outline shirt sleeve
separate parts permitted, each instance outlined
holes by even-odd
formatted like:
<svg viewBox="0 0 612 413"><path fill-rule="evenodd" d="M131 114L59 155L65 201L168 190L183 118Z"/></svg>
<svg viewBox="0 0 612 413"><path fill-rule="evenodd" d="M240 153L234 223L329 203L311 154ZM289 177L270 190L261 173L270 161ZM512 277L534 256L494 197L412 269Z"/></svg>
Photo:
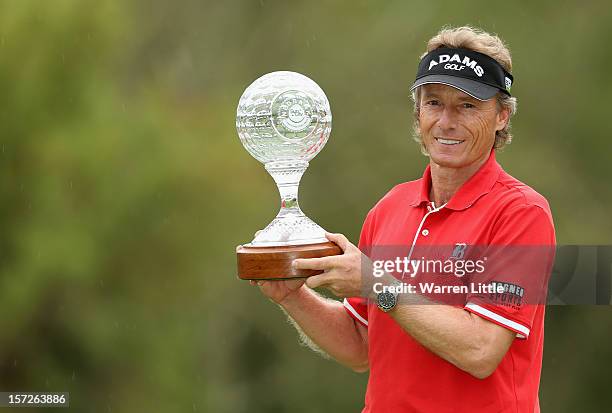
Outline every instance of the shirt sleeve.
<svg viewBox="0 0 612 413"><path fill-rule="evenodd" d="M368 303L366 298L362 297L350 297L344 299L343 305L348 314L363 325L367 327L368 325ZM368 255L372 244L373 234L373 209L368 214L362 227L359 240L358 247L364 254Z"/></svg>
<svg viewBox="0 0 612 413"><path fill-rule="evenodd" d="M548 283L554 259L555 237L553 222L549 211L538 205L521 205L512 209L502 215L492 230L492 241L483 250L482 258L486 260L485 270L471 279L472 288L466 299L464 309L516 333L517 338L528 339L538 306L545 304Z"/></svg>

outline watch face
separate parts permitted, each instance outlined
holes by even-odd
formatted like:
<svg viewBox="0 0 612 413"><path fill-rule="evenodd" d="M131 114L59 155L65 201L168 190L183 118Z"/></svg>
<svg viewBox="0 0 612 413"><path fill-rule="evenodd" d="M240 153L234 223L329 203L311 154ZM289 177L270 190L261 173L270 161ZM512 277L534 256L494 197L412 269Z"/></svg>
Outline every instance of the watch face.
<svg viewBox="0 0 612 413"><path fill-rule="evenodd" d="M384 311L388 311L393 308L396 304L396 296L388 291L387 291L382 293L378 294L378 306Z"/></svg>

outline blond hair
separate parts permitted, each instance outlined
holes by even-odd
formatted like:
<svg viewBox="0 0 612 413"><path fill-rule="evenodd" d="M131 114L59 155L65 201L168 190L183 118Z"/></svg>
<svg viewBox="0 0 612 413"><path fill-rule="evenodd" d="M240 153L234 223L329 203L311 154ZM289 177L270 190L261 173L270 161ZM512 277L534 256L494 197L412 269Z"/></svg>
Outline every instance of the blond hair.
<svg viewBox="0 0 612 413"><path fill-rule="evenodd" d="M497 35L493 35L479 29L468 26L453 28L443 28L433 37L427 42L427 50L421 57L423 57L433 50L444 47L468 49L485 54L497 61L507 72L512 73L512 61L509 49ZM516 113L517 107L517 101L515 97L511 97L499 91L496 95L498 110L506 109L509 113L509 119L507 124L502 130L496 131L495 142L493 148L499 149L510 143L512 139L512 135L510 132L510 118ZM414 105L415 125L414 123L415 139L421 146L423 154L427 154L421 138L418 122L420 111L420 87L417 87L412 94Z"/></svg>

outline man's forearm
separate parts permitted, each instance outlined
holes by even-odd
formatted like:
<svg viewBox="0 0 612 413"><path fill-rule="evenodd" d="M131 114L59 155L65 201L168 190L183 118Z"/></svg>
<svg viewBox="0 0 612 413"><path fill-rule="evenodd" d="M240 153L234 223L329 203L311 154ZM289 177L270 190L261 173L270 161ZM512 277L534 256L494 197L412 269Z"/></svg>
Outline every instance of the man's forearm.
<svg viewBox="0 0 612 413"><path fill-rule="evenodd" d="M449 305L437 304L418 294L399 294L397 306L388 313L401 327L417 341L433 353L478 378L484 378L492 373L505 354L515 336L513 332L483 319L463 309ZM386 273L379 281L384 285L397 285L398 280ZM372 290L370 298L375 298L376 294Z"/></svg>
<svg viewBox="0 0 612 413"><path fill-rule="evenodd" d="M480 342L480 332L476 331L476 325L470 314L464 310L444 305L428 304L430 305L402 305L394 310L390 314L401 327L420 343L434 353L462 369L471 372L476 370L477 361L483 357L483 349L487 346Z"/></svg>
<svg viewBox="0 0 612 413"><path fill-rule="evenodd" d="M320 296L308 287L304 287L281 303L281 306L306 335L323 351L340 363L356 371L367 371L368 363L367 330L355 322L346 312L341 303Z"/></svg>

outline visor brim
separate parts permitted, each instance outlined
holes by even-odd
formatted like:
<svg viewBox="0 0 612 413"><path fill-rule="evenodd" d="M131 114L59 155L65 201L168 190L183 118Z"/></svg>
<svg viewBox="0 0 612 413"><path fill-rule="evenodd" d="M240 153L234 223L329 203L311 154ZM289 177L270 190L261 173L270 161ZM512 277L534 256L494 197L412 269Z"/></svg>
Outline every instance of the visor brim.
<svg viewBox="0 0 612 413"><path fill-rule="evenodd" d="M425 84L442 84L453 87L479 100L483 101L488 100L495 96L499 90L498 88L481 83L470 79L447 75L429 75L421 78L417 79L410 89L411 92L416 88Z"/></svg>

